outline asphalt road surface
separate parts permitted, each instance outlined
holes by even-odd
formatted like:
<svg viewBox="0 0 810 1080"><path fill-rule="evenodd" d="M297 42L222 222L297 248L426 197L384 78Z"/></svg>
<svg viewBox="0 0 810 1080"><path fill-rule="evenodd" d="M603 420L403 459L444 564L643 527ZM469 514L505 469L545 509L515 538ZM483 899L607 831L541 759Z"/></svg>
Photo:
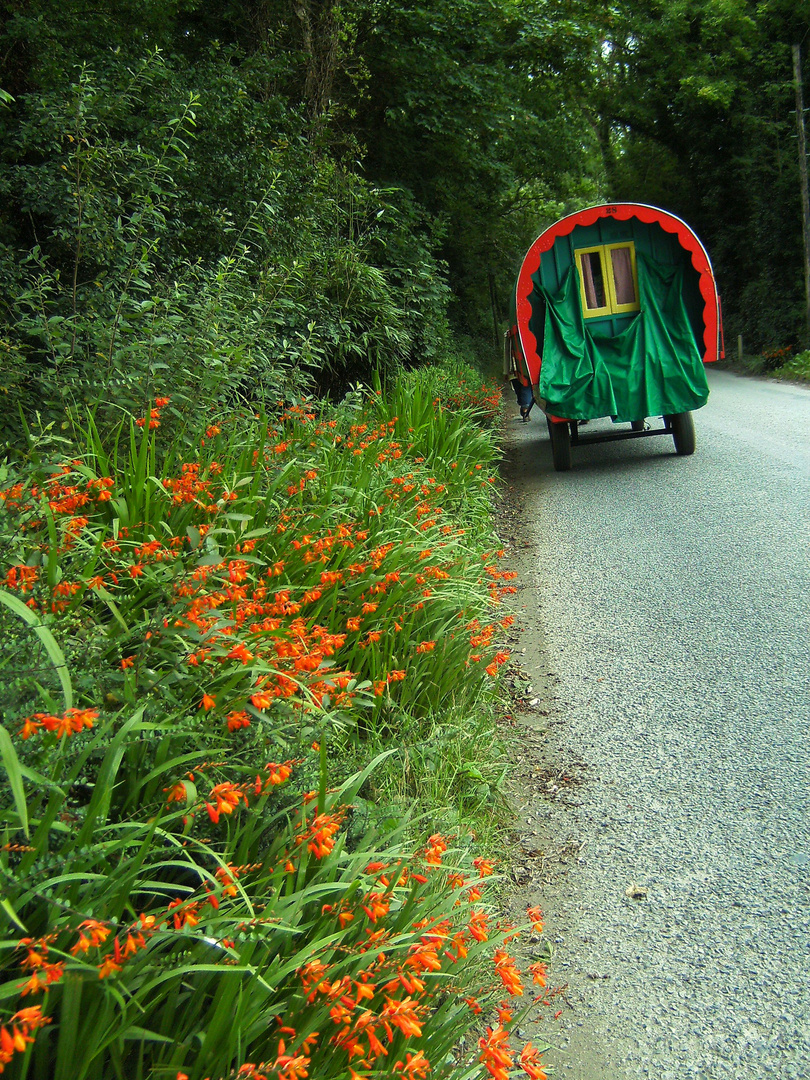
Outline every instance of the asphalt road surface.
<svg viewBox="0 0 810 1080"><path fill-rule="evenodd" d="M562 1017L559 1041L571 1054L557 1065L558 1074L578 1080L623 1077L799 1080L810 1072L810 390L711 371L709 403L695 415L697 450L692 457L677 457L669 436L574 448L572 472L554 473L544 419L535 409L530 425L510 424L512 475L537 555L532 577L545 639L545 655L534 663L557 674L554 707L567 753L587 763L589 780L579 788L566 825L584 845L552 923L557 926L555 978L590 979L577 1011ZM577 1061L577 1027L586 1029L597 1056Z"/></svg>

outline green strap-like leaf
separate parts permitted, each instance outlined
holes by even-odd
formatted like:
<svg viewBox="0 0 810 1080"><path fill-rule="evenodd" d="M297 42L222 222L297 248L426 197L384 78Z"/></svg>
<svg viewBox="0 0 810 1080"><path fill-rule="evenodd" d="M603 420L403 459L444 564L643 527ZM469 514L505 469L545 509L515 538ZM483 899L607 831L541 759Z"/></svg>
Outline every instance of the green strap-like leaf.
<svg viewBox="0 0 810 1080"><path fill-rule="evenodd" d="M45 648L58 676L62 688L66 709L72 708L73 703L72 687L64 654L50 631L42 622L37 614L25 605L20 599L4 590L0 590L0 602L25 621L35 632Z"/></svg>
<svg viewBox="0 0 810 1080"><path fill-rule="evenodd" d="M22 828L26 836L29 837L27 806L23 779L19 760L15 749L8 733L4 727L0 725L0 758L7 773L12 794Z"/></svg>

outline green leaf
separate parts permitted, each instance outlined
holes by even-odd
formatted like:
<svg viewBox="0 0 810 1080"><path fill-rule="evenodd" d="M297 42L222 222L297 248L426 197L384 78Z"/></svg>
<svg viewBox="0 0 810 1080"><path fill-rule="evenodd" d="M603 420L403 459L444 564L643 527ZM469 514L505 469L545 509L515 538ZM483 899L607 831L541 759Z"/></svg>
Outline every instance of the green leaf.
<svg viewBox="0 0 810 1080"><path fill-rule="evenodd" d="M121 625L125 632L129 632L129 628L113 598L106 588L102 586L97 586L94 590L104 601L107 606L118 623Z"/></svg>
<svg viewBox="0 0 810 1080"><path fill-rule="evenodd" d="M40 620L39 616L14 595L0 589L0 601L32 627L45 648L58 676L64 696L66 710L73 707L73 691L64 654L53 636Z"/></svg>
<svg viewBox="0 0 810 1080"><path fill-rule="evenodd" d="M8 917L24 934L28 934L28 929L22 922L17 915L9 901L5 899L0 900L0 908L5 912Z"/></svg>
<svg viewBox="0 0 810 1080"><path fill-rule="evenodd" d="M27 808L27 804L21 769L18 757L9 735L5 727L0 726L0 758L7 773L12 794L16 809L21 822L21 826L27 837L29 836Z"/></svg>

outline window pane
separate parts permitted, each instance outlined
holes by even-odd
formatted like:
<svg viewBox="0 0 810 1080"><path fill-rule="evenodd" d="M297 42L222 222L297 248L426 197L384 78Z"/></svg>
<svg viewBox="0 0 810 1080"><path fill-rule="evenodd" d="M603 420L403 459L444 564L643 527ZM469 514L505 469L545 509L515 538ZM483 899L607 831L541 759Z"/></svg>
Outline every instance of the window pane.
<svg viewBox="0 0 810 1080"><path fill-rule="evenodd" d="M632 270L631 250L625 247L611 249L611 255L616 301L617 305L625 305L637 303L636 293Z"/></svg>
<svg viewBox="0 0 810 1080"><path fill-rule="evenodd" d="M607 305L601 256L599 252L591 252L581 254L580 259L587 308L591 310L603 308Z"/></svg>

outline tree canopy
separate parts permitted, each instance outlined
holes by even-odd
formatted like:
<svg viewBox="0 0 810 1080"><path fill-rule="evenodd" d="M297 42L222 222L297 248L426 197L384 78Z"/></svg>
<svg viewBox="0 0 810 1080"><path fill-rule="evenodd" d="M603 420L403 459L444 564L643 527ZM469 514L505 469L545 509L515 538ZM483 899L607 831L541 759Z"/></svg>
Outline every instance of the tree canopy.
<svg viewBox="0 0 810 1080"><path fill-rule="evenodd" d="M5 297L2 389L12 409L61 408L115 386L121 405L134 404L169 371L195 401L203 383L210 397L314 379L323 390L432 357L438 349L492 350L516 267L535 234L561 214L596 201L623 199L657 204L683 217L699 232L713 257L723 296L728 334L743 333L754 349L797 344L803 334L801 218L791 46L807 43L809 0L624 0L606 5L589 0L250 0L212 5L196 0L6 0L0 31L0 135L0 269Z"/></svg>

